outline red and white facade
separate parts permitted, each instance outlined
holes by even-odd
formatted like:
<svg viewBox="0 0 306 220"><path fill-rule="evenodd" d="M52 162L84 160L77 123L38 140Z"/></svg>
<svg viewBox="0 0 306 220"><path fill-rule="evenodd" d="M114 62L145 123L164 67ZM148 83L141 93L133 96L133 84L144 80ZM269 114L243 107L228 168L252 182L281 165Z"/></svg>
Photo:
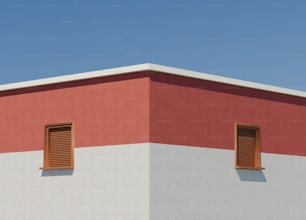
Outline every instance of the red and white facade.
<svg viewBox="0 0 306 220"><path fill-rule="evenodd" d="M5 85L0 86L0 194L1 220L24 219L35 220L48 219L98 219L147 220L173 219L177 220L220 219L240 220L245 219L306 219L306 213L306 136L306 92L297 91L152 64L138 65ZM73 122L75 131L74 170L42 170L44 142L44 128L46 124ZM265 170L245 170L235 169L235 127L237 123L255 125L260 128L261 150L261 163Z"/></svg>

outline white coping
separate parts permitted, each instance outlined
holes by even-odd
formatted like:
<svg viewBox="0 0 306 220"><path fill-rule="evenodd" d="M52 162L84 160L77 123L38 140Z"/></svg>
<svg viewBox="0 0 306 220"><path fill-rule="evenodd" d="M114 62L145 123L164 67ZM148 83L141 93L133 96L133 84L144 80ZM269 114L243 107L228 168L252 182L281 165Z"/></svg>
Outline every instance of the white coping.
<svg viewBox="0 0 306 220"><path fill-rule="evenodd" d="M306 92L302 91L284 88L280 87L257 83L241 80L225 77L204 73L177 68L149 63L144 63L146 64L141 64L121 67L88 72L80 73L48 78L14 83L8 84L0 85L0 91L5 91L24 88L47 85L66 82L95 78L108 76L119 75L142 71L151 71L162 72L168 74L176 75L186 77L211 81L221 83L237 86L272 92L306 98Z"/></svg>

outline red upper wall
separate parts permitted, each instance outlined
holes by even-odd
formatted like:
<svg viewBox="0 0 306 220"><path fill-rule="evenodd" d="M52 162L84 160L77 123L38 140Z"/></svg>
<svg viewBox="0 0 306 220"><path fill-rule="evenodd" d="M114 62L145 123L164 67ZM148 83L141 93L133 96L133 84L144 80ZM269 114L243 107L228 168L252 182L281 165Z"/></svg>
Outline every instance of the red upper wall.
<svg viewBox="0 0 306 220"><path fill-rule="evenodd" d="M44 126L47 124L73 121L75 124L75 141L76 147L147 142L149 141L149 79L145 73L125 75L99 78L95 79L30 88L4 92L0 92L0 152L5 152L35 150L43 149L44 141Z"/></svg>
<svg viewBox="0 0 306 220"><path fill-rule="evenodd" d="M306 99L285 95L211 82L157 73L151 76L150 91L150 142L186 145L230 149L234 149L234 127L235 123L241 123L259 126L261 131L262 151L265 152L298 155L306 155Z"/></svg>
<svg viewBox="0 0 306 220"><path fill-rule="evenodd" d="M261 131L262 151L264 152L300 155L306 156L306 106L306 99L302 98L223 84L154 72L141 72L58 84L8 91L0 93L0 152L24 151L29 150L42 150L44 143L44 125L49 124L74 121L75 125L75 142L77 147L150 142L228 149L234 149L234 123L241 123L259 126Z"/></svg>

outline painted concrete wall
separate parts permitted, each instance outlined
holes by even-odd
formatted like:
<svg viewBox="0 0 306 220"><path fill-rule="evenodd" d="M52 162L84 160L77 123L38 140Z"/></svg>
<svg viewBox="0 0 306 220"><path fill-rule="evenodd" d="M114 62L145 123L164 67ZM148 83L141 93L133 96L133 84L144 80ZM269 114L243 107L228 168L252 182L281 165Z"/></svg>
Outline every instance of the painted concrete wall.
<svg viewBox="0 0 306 220"><path fill-rule="evenodd" d="M234 151L230 150L199 147L158 144L150 144L136 144L81 148L76 148L75 169L71 170L43 171L39 169L43 161L43 152L39 151L4 153L0 153L0 194L1 220L49 220L54 219L71 220L86 219L99 220L103 219L110 220L155 220L174 219L178 220L223 219L241 220L250 219L276 220L305 219L306 215L305 207L306 203L306 157L263 153L262 158L262 164L266 169L262 171L234 170Z"/></svg>
<svg viewBox="0 0 306 220"><path fill-rule="evenodd" d="M198 220L203 219L218 220L222 219L235 220L256 219L268 220L306 219L306 158L299 156L293 156L274 154L262 154L262 165L267 168L262 171L238 170L234 169L234 151L219 149L180 146L160 144L150 144L150 220L157 220L173 219L178 220Z"/></svg>
<svg viewBox="0 0 306 220"><path fill-rule="evenodd" d="M75 121L75 142L77 147L149 142L218 148L225 149L234 149L234 123L252 124L259 126L261 130L262 152L306 156L306 136L304 132L306 128L306 103L305 98L296 97L206 81L148 71L121 76L105 77L101 78L4 92L0 92L0 152L42 150L44 143L44 128L46 124Z"/></svg>
<svg viewBox="0 0 306 220"><path fill-rule="evenodd" d="M306 103L305 98L301 98L234 86L206 81L155 73L151 78L150 89L150 142L157 143L161 143L218 148L225 149L234 149L234 123L241 123L259 126L261 131L262 152L306 156Z"/></svg>
<svg viewBox="0 0 306 220"><path fill-rule="evenodd" d="M76 147L110 145L117 144L140 143L149 142L149 78L141 73L122 76L106 77L95 79L76 82L65 83L4 92L0 92L0 152L8 152L42 150L44 145L44 126L48 124L68 122L75 122L75 141Z"/></svg>
<svg viewBox="0 0 306 220"><path fill-rule="evenodd" d="M305 99L219 84L150 72L149 76L145 74L113 77L59 85L15 91L0 94L0 171L1 175L0 194L1 220L27 219L31 220L42 219L79 219L162 220L243 219L306 219L306 189L306 158L306 139L304 133L306 129L306 116ZM38 170L43 162L44 124L64 122L75 121L75 131L76 153L74 170L50 171ZM234 122L258 125L261 130L262 154L262 165L267 169L262 171L234 170ZM164 144L137 144L114 146L104 146L112 144L138 143L155 142ZM165 145L171 143L176 145Z"/></svg>
<svg viewBox="0 0 306 220"><path fill-rule="evenodd" d="M91 220L99 220L103 219L108 220L148 220L149 212L149 144L132 144L121 146L112 146L81 148L76 149L75 168L72 172L68 170L48 171L43 171L39 169L43 162L43 152L39 151L6 153L0 153L0 171L1 175L0 188L0 205L1 209L0 216L0 220L82 220L86 219Z"/></svg>

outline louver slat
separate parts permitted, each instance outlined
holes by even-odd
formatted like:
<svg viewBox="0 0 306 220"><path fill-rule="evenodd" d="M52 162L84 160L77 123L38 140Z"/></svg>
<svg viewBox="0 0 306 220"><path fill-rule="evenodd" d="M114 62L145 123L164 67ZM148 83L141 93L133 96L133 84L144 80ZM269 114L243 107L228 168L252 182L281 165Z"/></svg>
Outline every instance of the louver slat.
<svg viewBox="0 0 306 220"><path fill-rule="evenodd" d="M238 126L237 133L237 165L240 167L244 167L255 168L256 166L256 130L247 128L239 128Z"/></svg>

